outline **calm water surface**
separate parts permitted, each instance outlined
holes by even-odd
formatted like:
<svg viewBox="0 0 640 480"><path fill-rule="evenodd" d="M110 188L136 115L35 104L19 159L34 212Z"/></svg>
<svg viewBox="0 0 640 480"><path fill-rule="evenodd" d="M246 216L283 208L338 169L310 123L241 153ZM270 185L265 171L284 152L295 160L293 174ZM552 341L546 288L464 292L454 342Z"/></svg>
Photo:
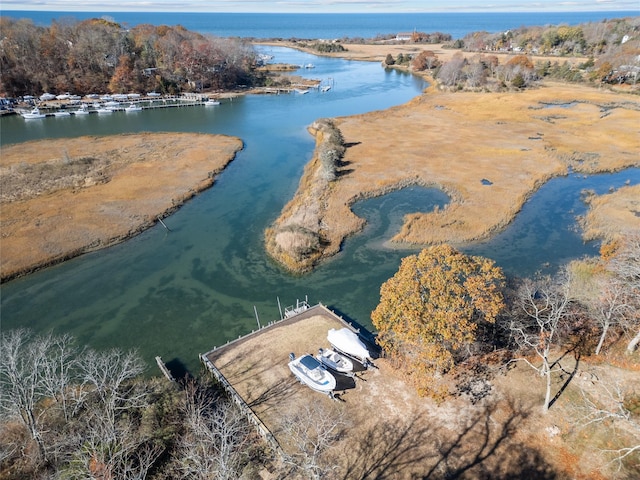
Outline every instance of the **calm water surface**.
<svg viewBox="0 0 640 480"><path fill-rule="evenodd" d="M417 78L393 71L386 72L377 64L321 58L278 48L269 50L280 61L299 64L314 63L316 68L303 74L334 84L330 93L312 92L306 95L246 96L213 108L197 107L173 108L127 114L42 119L29 122L15 116L1 119L3 145L37 139L147 131L224 133L241 137L246 145L213 186L165 220L171 232L159 225L124 243L2 285L2 329L24 326L39 331L70 332L83 344L99 347L138 348L151 365L155 354L193 370L198 368L197 355L255 328L254 305L263 323L279 317L277 298L286 306L308 295L310 303L322 302L369 327L369 314L379 300L379 286L396 271L401 258L410 252L384 249L381 243L398 229L404 214L417 210L426 211L445 204L448 197L436 190L414 187L356 204L353 209L370 221L364 232L347 240L342 252L311 274L298 277L287 274L264 255L263 232L294 193L303 168L312 155L314 142L305 128L317 118L347 115L398 105L419 94L425 85ZM510 228L494 240L468 250L494 258L511 273L526 274L576 256L595 253L597 244L584 245L575 229L575 215L584 211L579 190L591 188L604 192L627 181L640 182L639 168L613 175L585 178L575 176L551 181L539 191Z"/></svg>

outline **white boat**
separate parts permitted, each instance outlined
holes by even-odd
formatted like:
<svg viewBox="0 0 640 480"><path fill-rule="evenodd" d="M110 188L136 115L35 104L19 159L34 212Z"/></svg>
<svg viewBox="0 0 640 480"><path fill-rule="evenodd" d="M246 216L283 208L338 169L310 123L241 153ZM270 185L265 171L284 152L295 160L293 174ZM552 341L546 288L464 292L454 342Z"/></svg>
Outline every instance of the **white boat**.
<svg viewBox="0 0 640 480"><path fill-rule="evenodd" d="M326 92L330 90L331 88L331 86L329 85L323 85L325 86L321 86L320 89L321 92Z"/></svg>
<svg viewBox="0 0 640 480"><path fill-rule="evenodd" d="M299 381L314 390L322 393L326 393L331 395L336 386L336 378L328 371L324 367L317 359L310 355L306 354L296 359L294 354L290 354L291 361L288 364L289 368Z"/></svg>
<svg viewBox="0 0 640 480"><path fill-rule="evenodd" d="M204 102L205 107L206 106L213 106L220 105L220 101L214 100L212 99L210 99Z"/></svg>
<svg viewBox="0 0 640 480"><path fill-rule="evenodd" d="M69 112L65 110L60 110L55 112L52 114L56 117L65 117L70 116L70 112Z"/></svg>
<svg viewBox="0 0 640 480"><path fill-rule="evenodd" d="M83 104L80 109L75 110L73 113L75 115L85 115L90 113L87 105L85 104Z"/></svg>
<svg viewBox="0 0 640 480"><path fill-rule="evenodd" d="M113 113L114 110L110 108L102 107L98 108L97 108L96 112L99 114L109 114Z"/></svg>
<svg viewBox="0 0 640 480"><path fill-rule="evenodd" d="M295 88L294 91L299 94L306 94L310 91L307 89L301 89Z"/></svg>
<svg viewBox="0 0 640 480"><path fill-rule="evenodd" d="M308 69L312 69L315 68L315 65L311 63L307 63L309 64L304 65L304 68Z"/></svg>
<svg viewBox="0 0 640 480"><path fill-rule="evenodd" d="M36 119L45 118L46 115L41 113L39 109L40 108L35 107L29 112L23 112L22 111L21 116L26 119Z"/></svg>
<svg viewBox="0 0 640 480"><path fill-rule="evenodd" d="M128 112L133 112L142 111L142 107L133 103L131 103L127 108L126 106L125 111Z"/></svg>
<svg viewBox="0 0 640 480"><path fill-rule="evenodd" d="M365 367L371 364L372 357L367 348L355 332L347 328L340 329L330 329L327 335L327 339L332 346L341 353L351 356L361 362Z"/></svg>
<svg viewBox="0 0 640 480"><path fill-rule="evenodd" d="M317 356L316 357L324 366L334 371L349 375L353 370L354 366L352 361L345 356L333 350L320 348Z"/></svg>

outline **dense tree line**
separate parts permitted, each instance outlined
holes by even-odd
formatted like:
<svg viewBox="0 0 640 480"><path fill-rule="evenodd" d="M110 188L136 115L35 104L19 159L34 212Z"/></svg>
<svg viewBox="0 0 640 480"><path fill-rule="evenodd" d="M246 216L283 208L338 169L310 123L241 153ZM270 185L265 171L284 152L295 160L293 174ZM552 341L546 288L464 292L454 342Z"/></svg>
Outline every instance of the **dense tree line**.
<svg viewBox="0 0 640 480"><path fill-rule="evenodd" d="M572 64L560 60L556 61L534 62L530 60L527 65L522 62L515 66L511 61L498 71L500 81L507 83L518 77L517 86L524 86L537 78L547 77L560 80L618 84L623 83L635 85L640 79L640 17L633 17L593 22L572 26L563 25L555 26L522 27L500 33L474 32L464 37L458 46L468 51L485 53L470 61L467 70L478 68L476 64L485 65L492 52L511 52L519 56L531 57L537 55L560 57L586 57L586 61L579 64ZM459 70L463 71L464 67L460 66ZM495 73L488 70L484 72Z"/></svg>
<svg viewBox="0 0 640 480"><path fill-rule="evenodd" d="M567 26L524 27L499 33L474 32L450 44L448 47L478 53L474 56L458 54L443 64L433 52L426 50L412 57L407 56L394 58L389 54L383 63L387 65L407 65L414 71L431 71L442 86L461 89L488 89L521 88L531 85L537 80L546 78L572 82L590 82L596 84L621 84L636 85L640 79L640 16L589 23L571 27ZM496 53L511 53L509 60L501 62ZM556 56L559 60L534 60L535 56ZM568 62L567 57L585 57L583 62Z"/></svg>
<svg viewBox="0 0 640 480"><path fill-rule="evenodd" d="M255 81L254 70L256 56L252 46L238 39L226 39L203 35L189 31L180 26L155 26L144 24L128 29L107 19L73 20L54 20L49 27L36 26L31 20L0 17L0 68L1 72L0 93L12 97L27 95L38 95L44 92L59 94L67 92L80 95L95 93L125 93L154 91L173 94L182 91L196 91L204 89L229 89L242 85L250 85Z"/></svg>

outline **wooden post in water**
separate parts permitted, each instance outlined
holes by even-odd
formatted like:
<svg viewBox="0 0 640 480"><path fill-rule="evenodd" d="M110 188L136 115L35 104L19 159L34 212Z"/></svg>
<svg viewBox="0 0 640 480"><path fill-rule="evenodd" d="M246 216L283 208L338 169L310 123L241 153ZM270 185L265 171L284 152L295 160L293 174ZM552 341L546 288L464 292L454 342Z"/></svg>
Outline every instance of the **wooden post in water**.
<svg viewBox="0 0 640 480"><path fill-rule="evenodd" d="M256 318L258 326L258 329L261 329L261 327L260 323L256 306L254 304L254 311Z"/></svg>
<svg viewBox="0 0 640 480"><path fill-rule="evenodd" d="M159 215L157 218L162 225L167 231L171 232L171 231L163 221L160 217Z"/></svg>

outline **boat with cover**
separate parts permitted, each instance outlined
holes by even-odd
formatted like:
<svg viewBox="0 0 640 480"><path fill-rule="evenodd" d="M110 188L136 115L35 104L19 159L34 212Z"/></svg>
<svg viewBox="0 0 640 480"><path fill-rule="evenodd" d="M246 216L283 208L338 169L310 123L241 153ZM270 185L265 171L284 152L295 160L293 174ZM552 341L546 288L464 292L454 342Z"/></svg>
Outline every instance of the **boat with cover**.
<svg viewBox="0 0 640 480"><path fill-rule="evenodd" d="M205 107L206 106L213 106L220 105L220 101L214 100L212 99L210 99L204 102Z"/></svg>
<svg viewBox="0 0 640 480"><path fill-rule="evenodd" d="M320 348L317 356L316 357L325 367L342 374L348 375L354 370L353 362L348 358L333 350Z"/></svg>
<svg viewBox="0 0 640 480"><path fill-rule="evenodd" d="M291 352L290 357L289 368L299 381L314 390L323 393L331 395L336 386L336 378L328 371L324 367L316 358L308 354L303 355L297 358Z"/></svg>
<svg viewBox="0 0 640 480"><path fill-rule="evenodd" d="M330 329L327 335L327 339L334 349L341 353L343 353L356 359L362 363L366 367L373 364L371 362L372 357L367 348L355 332L347 328L340 329Z"/></svg>

